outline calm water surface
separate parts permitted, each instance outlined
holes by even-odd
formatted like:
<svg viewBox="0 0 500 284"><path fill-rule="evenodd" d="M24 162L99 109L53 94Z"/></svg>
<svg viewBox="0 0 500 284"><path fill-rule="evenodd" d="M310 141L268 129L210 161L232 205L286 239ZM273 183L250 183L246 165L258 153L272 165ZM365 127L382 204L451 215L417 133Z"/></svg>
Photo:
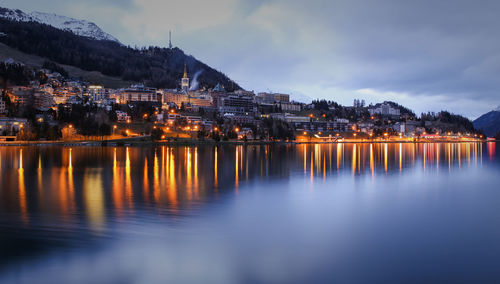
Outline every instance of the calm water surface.
<svg viewBox="0 0 500 284"><path fill-rule="evenodd" d="M0 147L0 283L485 283L500 283L500 159L498 146L493 143L430 144L334 144L285 146L121 147Z"/></svg>

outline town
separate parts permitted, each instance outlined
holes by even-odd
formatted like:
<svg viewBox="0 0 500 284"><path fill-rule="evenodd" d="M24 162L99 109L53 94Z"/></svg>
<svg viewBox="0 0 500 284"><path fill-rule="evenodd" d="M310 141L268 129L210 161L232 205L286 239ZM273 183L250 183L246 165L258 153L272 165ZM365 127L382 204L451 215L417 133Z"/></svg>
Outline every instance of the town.
<svg viewBox="0 0 500 284"><path fill-rule="evenodd" d="M235 90L230 92L220 83L212 88L200 87L197 79L204 70L197 70L191 75L184 65L183 77L179 79L179 87L175 89L158 89L139 84L124 88L109 88L80 80L68 78L63 68L52 62L47 62L42 69L34 70L36 79L22 85L13 84L15 75L26 68L23 64L9 58L0 64L2 75L2 95L0 99L0 140L6 143L12 141L154 141L158 142L189 141L232 141L249 142L253 141L320 142L385 141L467 141L483 139L483 134L475 129L467 118L444 111L437 113L423 113L419 117L409 109L390 101L366 105L365 100L355 99L352 106L343 106L333 101L317 100L307 103L292 101L289 94Z"/></svg>

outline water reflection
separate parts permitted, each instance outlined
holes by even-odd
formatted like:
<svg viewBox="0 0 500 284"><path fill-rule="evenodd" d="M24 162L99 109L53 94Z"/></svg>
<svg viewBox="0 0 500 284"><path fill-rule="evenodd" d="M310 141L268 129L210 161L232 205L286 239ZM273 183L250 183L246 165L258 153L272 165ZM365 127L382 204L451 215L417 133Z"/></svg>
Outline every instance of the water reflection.
<svg viewBox="0 0 500 284"><path fill-rule="evenodd" d="M17 212L24 223L28 223L32 213L47 212L68 217L77 212L84 211L90 227L96 230L104 226L106 214L114 213L117 217L134 214L135 207L156 208L169 214L181 214L183 210L196 206L213 197L219 189L237 194L241 184L255 179L286 178L296 173L309 177L312 183L319 178L323 180L346 171L355 176L368 175L374 180L378 175L397 171L401 173L420 167L424 172L429 170L453 172L464 166L471 167L483 166L483 143L409 144L375 143L371 144L327 144L288 146L176 147L138 148L133 147L119 148L1 148L0 164L2 169L2 210ZM496 144L492 142L486 144L485 154L489 161L494 161ZM17 173L14 181L10 173L14 168ZM11 206L15 203L19 204L18 209Z"/></svg>
<svg viewBox="0 0 500 284"><path fill-rule="evenodd" d="M169 225L188 222L203 209L203 217L191 231L160 233L161 238L167 238L173 244L158 254L158 247L166 244L163 240L147 249L149 255L160 255L159 260L178 258L168 254L179 244L169 238L172 234L179 236L187 254L212 260L225 253L230 262L219 261L224 269L233 262L235 250L241 258L236 258L241 267L250 267L247 273L266 268L250 266L270 259L267 252L274 252L278 260L268 267L280 267L279 263L305 262L298 266L311 271L308 261L322 254L336 236L339 249L328 255L334 256L345 247L352 248L344 259L361 252L359 259L374 257L369 250L357 248L371 241L375 242L371 249L395 246L400 250L413 247L415 240L396 246L427 227L432 228L423 236L447 235L440 245L454 244L448 240L478 231L455 227L451 230L434 233L447 224L458 226L469 220L467 227L478 226L478 217L485 218L485 227L492 228L496 217L497 199L476 189L492 188L496 181L490 177L497 172L496 143L445 143L441 144L381 143L230 146L176 147L27 147L0 147L1 188L0 193L0 248L5 256L2 265L25 252L32 253L66 245L79 248L94 240L102 241L120 234L130 236L133 228L148 228L150 234L155 236L156 224L163 229ZM144 246L134 244L118 247L113 259L125 258L135 246L139 252L132 253L135 257L143 255ZM227 200L230 208L219 215L213 208ZM208 231L217 232L210 243L203 244ZM466 236L454 241L461 249L463 243L472 239ZM450 188L456 194L461 184L465 184L459 197L448 194ZM290 257L288 251L297 250L303 258ZM356 242L356 238L370 235L367 230L375 237ZM389 235L406 232L408 236L395 238ZM220 247L213 247L214 241L223 243ZM225 238L234 231L239 232L236 236ZM305 280L316 273L304 274ZM351 246L344 244L345 240L353 241ZM190 249L197 244L198 253ZM327 259L329 266L337 260ZM376 262L370 261L366 271ZM412 221L414 230L407 230ZM207 250L215 254L203 255ZM497 234L490 238L495 243ZM268 249L259 251L263 244ZM479 214L472 219L471 212ZM282 232L288 233L284 240ZM426 249L423 244L418 251Z"/></svg>

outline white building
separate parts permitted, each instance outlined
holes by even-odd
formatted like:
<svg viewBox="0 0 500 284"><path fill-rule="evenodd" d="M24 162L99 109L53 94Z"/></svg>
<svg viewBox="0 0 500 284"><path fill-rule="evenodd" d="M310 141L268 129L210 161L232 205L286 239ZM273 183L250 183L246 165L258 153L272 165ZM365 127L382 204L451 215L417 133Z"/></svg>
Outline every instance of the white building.
<svg viewBox="0 0 500 284"><path fill-rule="evenodd" d="M371 116L378 114L385 116L399 116L400 114L400 110L391 106L391 105L385 102L376 107L372 107L368 109L368 113L369 112Z"/></svg>
<svg viewBox="0 0 500 284"><path fill-rule="evenodd" d="M300 112L303 104L295 102L291 101L293 102L278 102L274 105L280 107L283 112Z"/></svg>
<svg viewBox="0 0 500 284"><path fill-rule="evenodd" d="M117 121L120 122L127 122L131 120L131 118L126 112L120 111L116 111Z"/></svg>

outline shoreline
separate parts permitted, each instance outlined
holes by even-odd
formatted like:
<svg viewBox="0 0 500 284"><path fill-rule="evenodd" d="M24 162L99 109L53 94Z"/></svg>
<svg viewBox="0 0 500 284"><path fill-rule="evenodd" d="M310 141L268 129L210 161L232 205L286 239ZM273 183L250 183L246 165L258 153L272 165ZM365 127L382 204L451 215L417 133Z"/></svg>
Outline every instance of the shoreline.
<svg viewBox="0 0 500 284"><path fill-rule="evenodd" d="M388 143L393 144L402 143L409 144L413 143L417 144L428 143L483 143L500 141L500 140L479 140L462 140L412 141L292 141L288 142L284 141L219 141L219 142L204 140L192 140L170 141L147 141L130 139L132 140L110 140L98 141L94 140L76 141L22 141L0 142L1 147L11 146L16 147L26 147L30 146L37 147L50 146L73 147L73 146L80 147L86 146L91 147L117 147L140 146L199 146L208 145L212 146L235 145L285 145L318 144L384 144Z"/></svg>

